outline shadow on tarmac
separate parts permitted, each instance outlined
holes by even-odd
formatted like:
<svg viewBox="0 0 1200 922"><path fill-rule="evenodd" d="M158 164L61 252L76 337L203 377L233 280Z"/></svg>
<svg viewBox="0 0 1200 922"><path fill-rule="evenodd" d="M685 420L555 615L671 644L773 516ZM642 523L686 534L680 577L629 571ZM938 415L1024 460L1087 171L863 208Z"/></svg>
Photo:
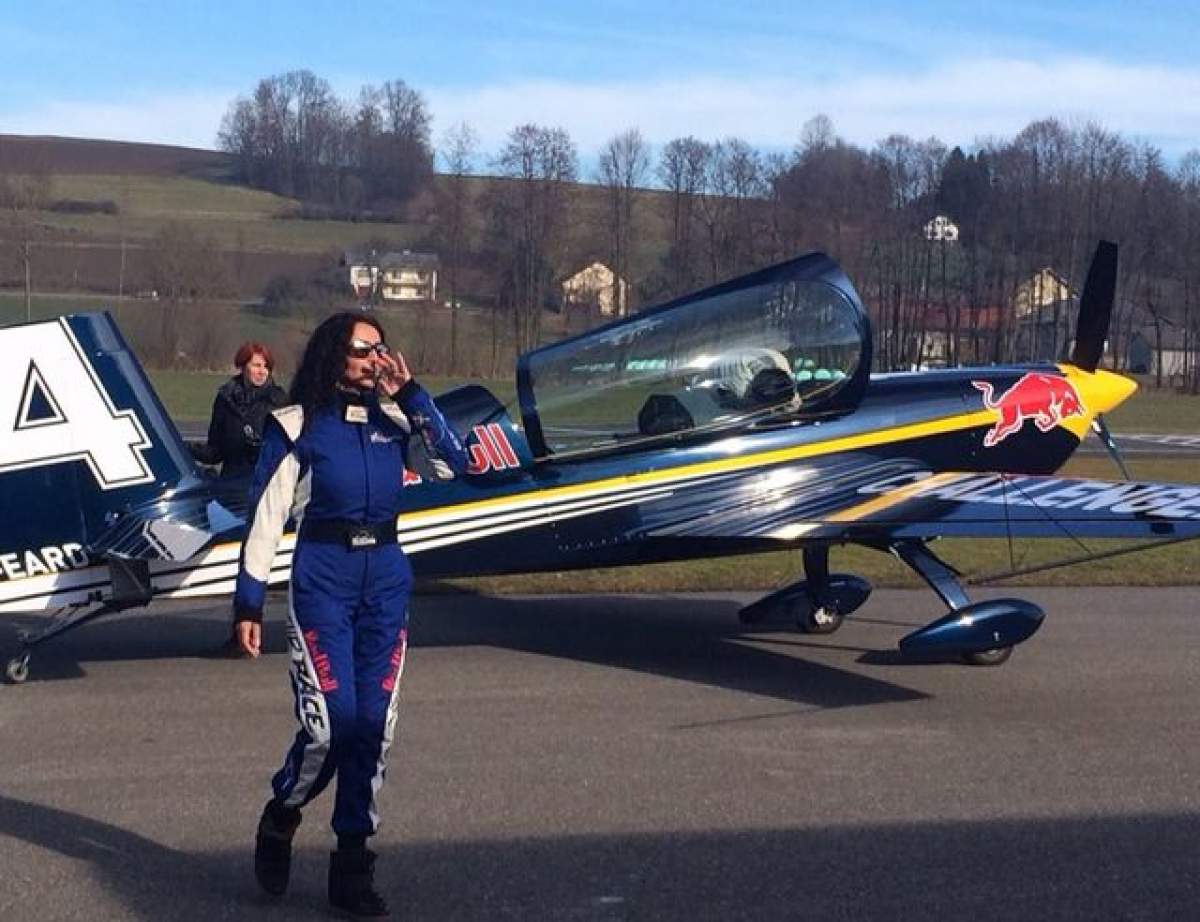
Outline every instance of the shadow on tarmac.
<svg viewBox="0 0 1200 922"><path fill-rule="evenodd" d="M731 690L769 696L820 708L856 706L921 699L928 696L903 686L820 663L754 642L774 629L769 627L749 633L737 620L737 601L705 598L588 595L577 597L460 597L460 604L445 604L425 616L418 600L410 635L417 646L436 647L478 644L646 673ZM838 649L834 641L826 649ZM789 630L785 637L798 636Z"/></svg>
<svg viewBox="0 0 1200 922"><path fill-rule="evenodd" d="M925 693L806 658L806 648L777 642L803 637L777 625L757 626L751 634L736 620L739 603L730 598L663 596L492 597L465 593L415 597L409 637L414 647L487 646L636 671L731 690L769 696L815 708L853 707L926 698ZM194 607L171 610L165 606L150 612L125 613L53 641L34 653L30 682L83 677L87 662L200 657L211 655L227 636L228 621L211 607L201 617ZM265 653L285 654L286 642L277 607L268 613L264 644ZM833 637L812 641L813 653L842 649ZM2 648L13 649L6 637Z"/></svg>
<svg viewBox="0 0 1200 922"><path fill-rule="evenodd" d="M556 919L972 919L1186 918L1200 900L1199 816L1150 814L1094 819L1000 820L762 831L574 836L511 840L402 844L381 849L378 881L399 919ZM99 885L125 905L129 919L326 918L324 887L325 853L299 842L291 891L278 903L259 895L249 873L250 844L217 853L192 853L172 849L112 825L56 809L0 796L0 833L89 865L75 903L86 901L86 887ZM22 869L13 907L37 918L37 873Z"/></svg>

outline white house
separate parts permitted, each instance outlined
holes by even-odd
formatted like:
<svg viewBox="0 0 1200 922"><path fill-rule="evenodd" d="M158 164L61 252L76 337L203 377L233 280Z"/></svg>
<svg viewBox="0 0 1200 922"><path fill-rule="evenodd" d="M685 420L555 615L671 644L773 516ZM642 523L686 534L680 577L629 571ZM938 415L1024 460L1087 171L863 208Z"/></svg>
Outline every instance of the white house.
<svg viewBox="0 0 1200 922"><path fill-rule="evenodd" d="M382 300L403 302L420 301L432 301L436 299L439 261L435 254L418 253L406 250L397 252L347 253L343 261L348 268L350 287L359 299L366 299L377 285Z"/></svg>
<svg viewBox="0 0 1200 922"><path fill-rule="evenodd" d="M560 283L564 310L577 305L597 308L600 314L607 316L624 316L628 310L627 287L625 280L617 278L616 274L606 264L596 261L566 278Z"/></svg>

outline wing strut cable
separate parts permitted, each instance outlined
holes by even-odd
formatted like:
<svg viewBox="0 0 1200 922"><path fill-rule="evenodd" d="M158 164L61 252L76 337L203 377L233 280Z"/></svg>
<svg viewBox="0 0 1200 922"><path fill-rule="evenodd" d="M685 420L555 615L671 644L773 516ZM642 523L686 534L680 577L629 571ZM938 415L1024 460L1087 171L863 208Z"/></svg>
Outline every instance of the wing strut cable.
<svg viewBox="0 0 1200 922"><path fill-rule="evenodd" d="M1011 487L1018 493L1051 524L1056 527L1083 551L1082 555L1062 559L1019 569L1015 567L1011 551L1011 529L1009 533L1010 549L1010 569L1006 571L997 571L967 578L965 582L969 585L981 585L1009 578L1043 572L1072 565L1111 558L1200 539L1200 535L1179 537L1143 544L1136 544L1101 552L1094 552L1063 523L1055 519L1021 488L1019 484L1014 482ZM1006 526L1009 525L1007 499L1005 504ZM1001 475L1002 480L1008 481L1007 475Z"/></svg>
<svg viewBox="0 0 1200 922"><path fill-rule="evenodd" d="M1037 511L1042 514L1043 518L1052 525L1056 527L1069 539L1087 554L1092 553L1091 549L1062 522L1052 517L1045 508L1038 505L1036 498L1032 498L1015 482L1012 487Z"/></svg>
<svg viewBox="0 0 1200 922"><path fill-rule="evenodd" d="M967 578L965 582L970 585L982 585L1010 578L1027 575L1082 563L1101 560L1130 554L1150 551L1162 547L1193 541L1200 540L1200 535L1193 535L1152 542L1147 544L1133 545L1102 552L1068 558L1017 570L993 572Z"/></svg>
<svg viewBox="0 0 1200 922"><path fill-rule="evenodd" d="M1010 565L1010 570L1015 570L1016 566L1014 550L1008 499L1008 485L1009 481L1006 474L1002 473L1000 475L1002 490L1003 507L1005 516L1005 525Z"/></svg>

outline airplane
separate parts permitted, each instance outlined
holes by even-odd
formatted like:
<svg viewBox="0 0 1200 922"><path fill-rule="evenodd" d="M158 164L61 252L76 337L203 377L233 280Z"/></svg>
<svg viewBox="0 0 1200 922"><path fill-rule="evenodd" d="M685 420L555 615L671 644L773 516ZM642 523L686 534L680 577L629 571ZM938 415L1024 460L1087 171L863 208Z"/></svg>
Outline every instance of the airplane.
<svg viewBox="0 0 1200 922"><path fill-rule="evenodd" d="M806 633L831 634L868 598L872 586L858 575L829 572L830 548L856 544L893 554L920 575L946 605L947 614L899 639L901 654L996 666L1039 629L1045 612L1018 597L971 601L957 572L930 547L939 536L1119 537L1182 540L1200 535L1200 486L1053 477L1092 427L1121 462L1102 415L1132 395L1136 382L1100 367L1118 272L1116 245L1100 242L1084 285L1073 352L1064 362L873 374L869 315L849 279L830 257L815 252L727 281L524 354L516 365L517 401L509 408L479 384L463 386L436 398L472 455L468 476L447 484L430 482L417 456L404 476L410 502L397 521L398 537L419 577L571 570L800 548L804 571L795 581L740 610L747 625L784 615ZM0 613L51 612L5 666L10 683L26 680L32 650L51 638L103 615L159 600L231 593L248 509L248 480L213 478L200 470L109 314L93 312L0 329L0 419L13 421L0 447ZM271 584L286 583L296 535L288 531L273 562Z"/></svg>

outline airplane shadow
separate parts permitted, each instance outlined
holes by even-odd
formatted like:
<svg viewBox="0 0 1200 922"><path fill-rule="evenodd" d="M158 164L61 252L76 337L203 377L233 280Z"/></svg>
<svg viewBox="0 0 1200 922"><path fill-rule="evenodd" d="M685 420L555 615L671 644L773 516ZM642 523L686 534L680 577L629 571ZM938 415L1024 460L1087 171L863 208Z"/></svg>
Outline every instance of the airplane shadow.
<svg viewBox="0 0 1200 922"><path fill-rule="evenodd" d="M440 647L478 644L623 669L781 699L815 708L832 708L914 700L928 697L923 693L884 680L832 666L759 643L774 628L757 626L751 634L736 619L739 603L730 599L669 596L488 597L465 595L418 599L409 631L414 647Z"/></svg>
<svg viewBox="0 0 1200 922"><path fill-rule="evenodd" d="M409 641L416 647L487 646L607 666L772 697L814 708L832 708L917 700L926 694L877 677L816 661L822 652L871 652L864 648L846 648L830 638L799 644L800 635L781 625L756 625L751 633L736 620L739 603L732 598L612 595L499 597L459 593L414 597ZM199 657L213 654L228 635L229 623L223 609L188 607L120 614L56 639L34 653L31 682L84 676L87 662ZM286 642L277 602L269 607L263 650L268 653L286 653ZM0 649L13 648L0 637Z"/></svg>
<svg viewBox="0 0 1200 922"><path fill-rule="evenodd" d="M1200 899L1200 860L1194 847L1200 824L1197 814L1139 814L1117 817L887 823L830 827L550 836L531 838L385 843L380 847L378 882L398 917L415 920L580 919L851 919L862 920L1178 918ZM96 886L122 905L120 918L194 920L246 917L297 920L326 917L324 882L326 852L311 845L312 831L302 827L289 894L277 902L259 894L250 876L250 841L214 851L175 849L115 825L52 807L0 796L0 835L75 861L83 872L58 879L36 859L14 868L16 849L7 848L8 884L0 906L12 918L60 917L66 907L83 905Z"/></svg>

